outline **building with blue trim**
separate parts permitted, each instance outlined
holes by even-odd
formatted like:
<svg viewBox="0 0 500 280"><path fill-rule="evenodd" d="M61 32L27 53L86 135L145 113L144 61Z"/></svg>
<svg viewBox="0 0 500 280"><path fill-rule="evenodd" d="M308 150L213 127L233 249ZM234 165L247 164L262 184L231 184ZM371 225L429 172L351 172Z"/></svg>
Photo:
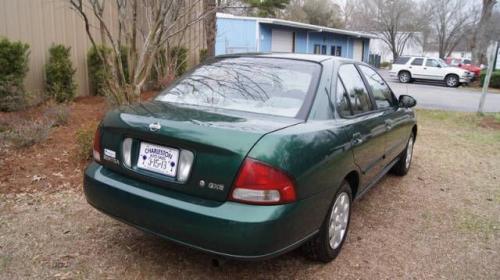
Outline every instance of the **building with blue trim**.
<svg viewBox="0 0 500 280"><path fill-rule="evenodd" d="M345 57L361 61L368 62L370 39L376 37L363 33L332 28L278 19L236 16L222 13L217 13L217 31L215 49L215 55L248 52L284 52L303 53L322 54Z"/></svg>

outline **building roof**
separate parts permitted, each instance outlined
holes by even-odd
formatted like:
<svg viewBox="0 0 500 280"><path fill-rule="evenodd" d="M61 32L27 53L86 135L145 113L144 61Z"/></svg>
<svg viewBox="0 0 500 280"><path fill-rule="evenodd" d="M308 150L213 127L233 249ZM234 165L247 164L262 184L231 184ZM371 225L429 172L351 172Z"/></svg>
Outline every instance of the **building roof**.
<svg viewBox="0 0 500 280"><path fill-rule="evenodd" d="M294 53L236 53L232 54L227 54L217 56L219 57L257 57L255 56L261 57L278 58L282 58L300 60L310 61L317 62L321 62L327 60L336 60L349 61L353 61L352 59L341 57L325 55L312 54Z"/></svg>
<svg viewBox="0 0 500 280"><path fill-rule="evenodd" d="M340 34L352 36L360 38L377 38L377 36L361 32L350 31L341 29L331 28L328 27L309 24L292 21L280 19L270 18L253 17L241 16L236 16L231 14L221 13L217 13L217 18L234 19L249 20L253 20L259 23L263 23L283 26L299 28L305 29L317 32L327 32Z"/></svg>

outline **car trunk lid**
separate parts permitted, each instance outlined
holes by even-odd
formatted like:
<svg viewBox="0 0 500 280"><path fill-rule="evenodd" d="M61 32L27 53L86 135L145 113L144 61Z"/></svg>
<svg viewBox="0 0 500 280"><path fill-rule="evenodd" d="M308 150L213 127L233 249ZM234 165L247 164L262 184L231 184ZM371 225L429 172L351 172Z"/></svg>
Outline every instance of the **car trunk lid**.
<svg viewBox="0 0 500 280"><path fill-rule="evenodd" d="M102 124L102 134L101 143L105 155L116 153L115 160L108 158L103 160L103 165L118 172L125 174L160 188L166 188L208 199L220 201L225 201L242 162L252 147L263 135L302 122L297 119L247 113L201 107L187 106L156 101L153 101L132 106L126 106L108 113ZM189 178L186 182L180 183L175 178L138 168L137 164L140 145L144 142L180 150L184 149L194 153L194 159ZM133 142L131 155L132 163L131 168L124 166L122 154L122 143L125 138L131 138ZM149 126L153 123L160 126L157 131L152 131Z"/></svg>

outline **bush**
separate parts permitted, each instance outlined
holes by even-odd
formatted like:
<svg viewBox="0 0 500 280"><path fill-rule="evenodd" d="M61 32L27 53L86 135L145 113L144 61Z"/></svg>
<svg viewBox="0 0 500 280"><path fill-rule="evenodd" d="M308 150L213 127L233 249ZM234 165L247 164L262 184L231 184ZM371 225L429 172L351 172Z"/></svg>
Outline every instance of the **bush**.
<svg viewBox="0 0 500 280"><path fill-rule="evenodd" d="M74 75L76 71L73 67L70 57L70 52L71 48L60 45L53 45L49 50L49 60L45 67L46 75L46 89L48 96L52 97L59 103L73 100L76 92L76 85L74 81Z"/></svg>
<svg viewBox="0 0 500 280"><path fill-rule="evenodd" d="M109 68L106 70L104 62L101 59L98 53L98 51L103 53L108 56L112 53L112 49L106 46L98 45L97 48L93 47L90 48L87 54L88 74L90 82L90 91L91 95L95 95L104 96L106 87L106 80L111 78L111 74ZM123 65L124 73L127 82L129 82L128 65L128 47L122 45L120 48L121 61Z"/></svg>
<svg viewBox="0 0 500 280"><path fill-rule="evenodd" d="M53 122L45 119L41 120L33 121L24 121L18 124L15 128L8 130L2 134L2 138L8 142L10 142L14 147L19 148L27 147L43 141L48 138L49 133L52 126L53 126Z"/></svg>
<svg viewBox="0 0 500 280"><path fill-rule="evenodd" d="M84 160L88 160L92 158L93 141L95 132L97 128L97 123L92 123L84 127L78 129L76 133L77 151L77 155L79 159Z"/></svg>
<svg viewBox="0 0 500 280"><path fill-rule="evenodd" d="M208 57L208 49L204 48L206 49L200 49L199 52L199 59L200 63L204 62Z"/></svg>
<svg viewBox="0 0 500 280"><path fill-rule="evenodd" d="M67 124L68 123L69 115L69 109L66 105L60 104L58 105L54 105L47 109L44 113L44 117L49 120L53 122L53 126L63 126Z"/></svg>
<svg viewBox="0 0 500 280"><path fill-rule="evenodd" d="M380 64L380 68L385 68L383 69L390 68L392 64L389 62L381 62Z"/></svg>
<svg viewBox="0 0 500 280"><path fill-rule="evenodd" d="M12 42L4 38L0 38L0 111L14 111L24 108L26 104L26 94L23 86L23 82L29 69L28 67L29 59L29 45L19 42Z"/></svg>
<svg viewBox="0 0 500 280"><path fill-rule="evenodd" d="M499 88L500 90L500 71L497 70L497 71L492 72L491 78L490 80L489 87L494 88ZM480 75L480 85L483 86L484 80L486 76L486 71L482 71Z"/></svg>
<svg viewBox="0 0 500 280"><path fill-rule="evenodd" d="M110 78L111 74L107 71L103 62L98 54L98 51L108 54L111 53L111 49L105 46L100 45L100 46L90 48L87 54L88 73L90 82L91 95L98 95L103 96L105 92L105 84L106 80Z"/></svg>
<svg viewBox="0 0 500 280"><path fill-rule="evenodd" d="M181 76L186 72L187 68L187 52L188 52L187 48L181 47L173 47L170 51L170 61L175 61L173 65L175 66L175 76L177 77Z"/></svg>

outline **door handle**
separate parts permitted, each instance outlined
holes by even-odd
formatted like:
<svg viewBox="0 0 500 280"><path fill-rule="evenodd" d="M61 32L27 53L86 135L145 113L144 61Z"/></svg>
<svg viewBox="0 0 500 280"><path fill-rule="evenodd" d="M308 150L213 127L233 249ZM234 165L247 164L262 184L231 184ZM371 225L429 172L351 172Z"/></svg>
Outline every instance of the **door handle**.
<svg viewBox="0 0 500 280"><path fill-rule="evenodd" d="M394 121L390 120L385 120L385 125L387 129L387 130L391 130L393 126Z"/></svg>
<svg viewBox="0 0 500 280"><path fill-rule="evenodd" d="M354 133L352 136L352 145L355 146L359 145L364 142L363 141L361 133L357 132L359 133Z"/></svg>
<svg viewBox="0 0 500 280"><path fill-rule="evenodd" d="M425 70L428 68L426 67L422 68Z"/></svg>
<svg viewBox="0 0 500 280"><path fill-rule="evenodd" d="M413 66L409 66L410 70L412 67Z"/></svg>

